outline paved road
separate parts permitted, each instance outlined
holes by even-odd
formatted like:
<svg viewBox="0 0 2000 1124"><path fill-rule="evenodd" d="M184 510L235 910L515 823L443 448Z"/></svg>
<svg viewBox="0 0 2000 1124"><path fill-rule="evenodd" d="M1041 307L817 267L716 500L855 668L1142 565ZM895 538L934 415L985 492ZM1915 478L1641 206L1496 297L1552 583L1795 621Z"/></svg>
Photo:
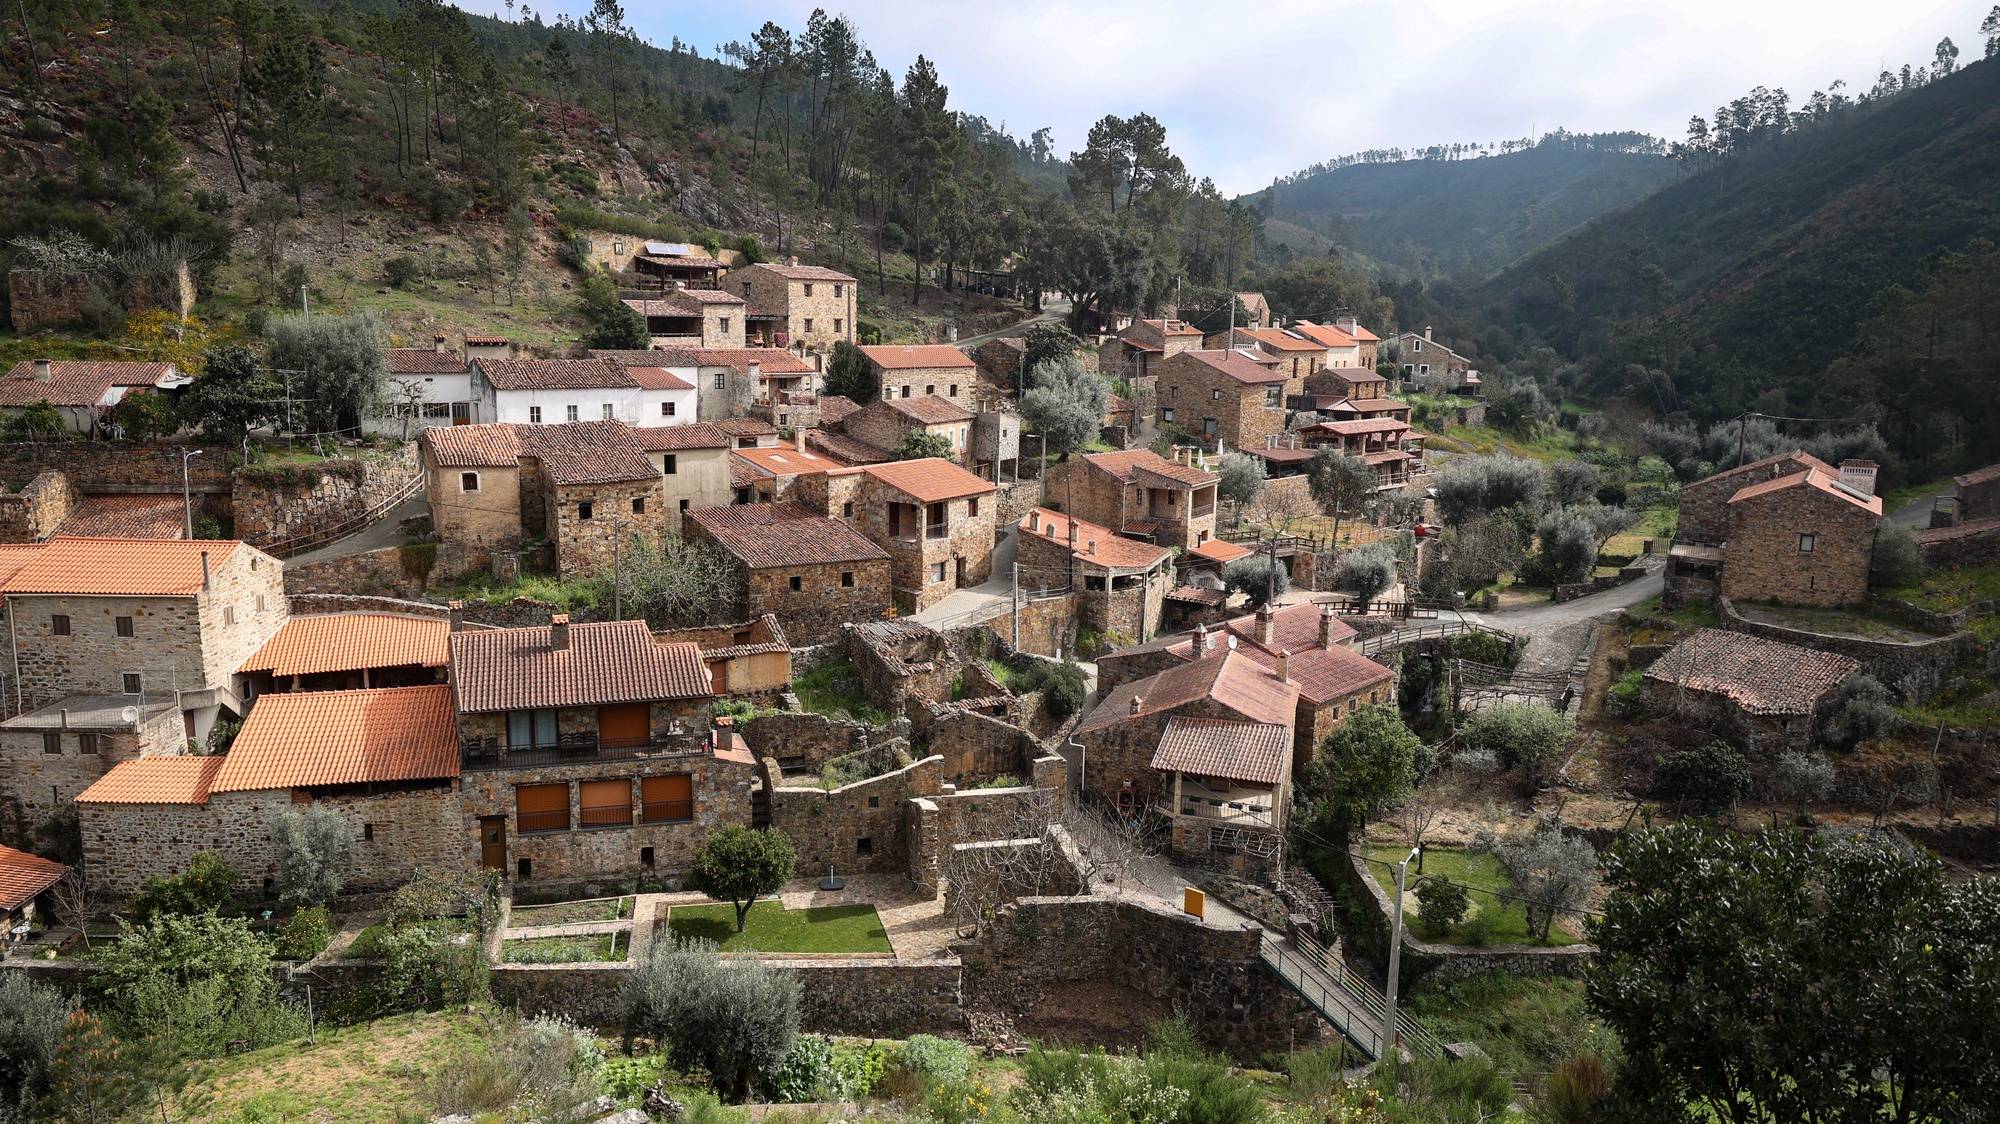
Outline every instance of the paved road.
<svg viewBox="0 0 2000 1124"><path fill-rule="evenodd" d="M1916 498L1896 509L1887 516L1887 522L1914 530L1928 528L1931 513L1937 500L1955 495L1955 486L1948 485L1937 493Z"/></svg>
<svg viewBox="0 0 2000 1124"><path fill-rule="evenodd" d="M1663 574L1657 572L1624 585L1559 604L1541 604L1487 613L1464 613L1465 619L1520 635L1532 635L1554 631L1564 626L1615 614L1661 594L1664 588Z"/></svg>
<svg viewBox="0 0 2000 1124"><path fill-rule="evenodd" d="M1065 318L1069 312L1069 302L1061 300L1050 300L1045 302L1043 311L1037 315L1008 326L958 340L954 345L962 350L968 350L981 344L997 339L1023 335L1028 328L1036 324Z"/></svg>

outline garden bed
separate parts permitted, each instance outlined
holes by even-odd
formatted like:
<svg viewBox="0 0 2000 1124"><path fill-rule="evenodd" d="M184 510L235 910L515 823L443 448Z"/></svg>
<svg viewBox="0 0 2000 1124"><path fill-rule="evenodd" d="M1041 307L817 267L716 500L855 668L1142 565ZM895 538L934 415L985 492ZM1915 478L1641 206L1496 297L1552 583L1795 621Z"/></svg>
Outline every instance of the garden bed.
<svg viewBox="0 0 2000 1124"><path fill-rule="evenodd" d="M1529 932L1523 903L1494 896L1514 893L1516 887L1496 856L1482 852L1425 848L1424 874L1440 876L1469 888L1471 903L1465 918L1444 934L1436 934L1416 920L1418 908L1414 892L1418 879L1416 863L1411 863L1406 880L1405 920L1420 939L1436 944L1478 947L1487 945L1540 944ZM1376 861L1366 864L1393 906L1395 891L1395 865L1408 853L1407 845L1369 845L1366 854ZM1551 929L1547 947L1561 947L1579 943L1580 938L1569 929L1572 920L1560 917Z"/></svg>
<svg viewBox="0 0 2000 1124"><path fill-rule="evenodd" d="M869 701L851 664L844 659L824 663L798 676L790 685L805 711L834 718L858 721L877 726L888 724L891 719L887 713Z"/></svg>
<svg viewBox="0 0 2000 1124"><path fill-rule="evenodd" d="M725 952L894 954L877 910L871 905L842 905L791 910L767 900L751 907L744 932L736 932L734 906L727 903L670 907L667 929L674 939L708 939Z"/></svg>
<svg viewBox="0 0 2000 1124"><path fill-rule="evenodd" d="M503 942L501 960L507 963L536 964L586 963L614 963L626 960L630 950L630 931L619 930L615 932L568 936L510 939Z"/></svg>
<svg viewBox="0 0 2000 1124"><path fill-rule="evenodd" d="M613 898L598 898L539 905L523 905L513 907L509 915L509 928L516 928L631 919L635 902L631 895Z"/></svg>

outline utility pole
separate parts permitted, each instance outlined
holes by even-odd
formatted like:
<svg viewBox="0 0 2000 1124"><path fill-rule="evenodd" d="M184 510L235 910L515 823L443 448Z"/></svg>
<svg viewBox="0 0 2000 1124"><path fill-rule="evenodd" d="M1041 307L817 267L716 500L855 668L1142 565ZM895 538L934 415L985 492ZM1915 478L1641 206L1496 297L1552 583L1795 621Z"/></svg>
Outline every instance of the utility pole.
<svg viewBox="0 0 2000 1124"><path fill-rule="evenodd" d="M1745 461L1745 443L1747 427L1747 418L1751 415L1747 414L1739 415L1739 455L1737 467L1741 467Z"/></svg>
<svg viewBox="0 0 2000 1124"><path fill-rule="evenodd" d="M1267 541L1269 565L1267 573L1266 607L1270 607L1275 600L1276 595L1275 586L1275 575L1277 567L1277 539L1275 535Z"/></svg>
<svg viewBox="0 0 2000 1124"><path fill-rule="evenodd" d="M1382 1041L1383 1051L1393 1061L1399 1056L1398 993L1401 939L1403 931L1404 900L1408 864L1421 853L1421 845L1412 848L1409 854L1397 865L1397 873L1386 994L1386 1017Z"/></svg>
<svg viewBox="0 0 2000 1124"><path fill-rule="evenodd" d="M194 457L202 455L206 450L201 447L182 454L184 501L185 537L191 540L195 538L192 522L191 489L189 470L189 461Z"/></svg>
<svg viewBox="0 0 2000 1124"><path fill-rule="evenodd" d="M623 513L614 513L613 590L614 602L613 621L622 620L622 594L620 577L623 529Z"/></svg>
<svg viewBox="0 0 2000 1124"><path fill-rule="evenodd" d="M1017 561L1012 564L1012 646L1017 653L1020 647L1020 578L1021 564Z"/></svg>

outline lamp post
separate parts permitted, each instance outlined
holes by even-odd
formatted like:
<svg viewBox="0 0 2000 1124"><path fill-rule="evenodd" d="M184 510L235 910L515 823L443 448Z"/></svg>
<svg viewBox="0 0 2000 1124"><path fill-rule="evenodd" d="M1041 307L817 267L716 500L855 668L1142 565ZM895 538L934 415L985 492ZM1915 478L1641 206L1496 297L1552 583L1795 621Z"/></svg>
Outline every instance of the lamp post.
<svg viewBox="0 0 2000 1124"><path fill-rule="evenodd" d="M1403 930L1404 897L1408 864L1420 854L1421 844L1412 847L1411 852L1397 865L1396 893L1393 905L1393 915L1386 996L1386 1014L1383 1044L1387 1052L1394 1054L1399 1045L1398 1016L1398 992L1401 938Z"/></svg>
<svg viewBox="0 0 2000 1124"><path fill-rule="evenodd" d="M182 454L185 532L187 538L191 540L195 537L192 522L191 489L189 473L189 461L194 457L202 455L206 450L200 447Z"/></svg>

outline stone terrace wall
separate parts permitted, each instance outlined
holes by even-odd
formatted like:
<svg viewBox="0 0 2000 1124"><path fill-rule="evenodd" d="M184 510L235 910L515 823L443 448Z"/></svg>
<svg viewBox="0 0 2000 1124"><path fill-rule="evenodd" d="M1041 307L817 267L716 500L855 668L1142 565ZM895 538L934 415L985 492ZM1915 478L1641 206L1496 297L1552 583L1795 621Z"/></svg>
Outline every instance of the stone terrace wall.
<svg viewBox="0 0 2000 1124"><path fill-rule="evenodd" d="M37 475L17 493L0 494L0 543L35 543L47 538L81 500L79 492L62 472L46 469Z"/></svg>
<svg viewBox="0 0 2000 1124"><path fill-rule="evenodd" d="M909 848L903 805L911 797L936 795L940 789L943 758L932 755L896 771L829 791L814 787L787 787L782 785L774 758L764 758L759 762L769 796L770 825L793 841L800 871L816 874L831 864L837 871L899 873L907 868Z"/></svg>
<svg viewBox="0 0 2000 1124"><path fill-rule="evenodd" d="M234 488L235 536L262 547L326 531L363 516L371 507L415 484L422 472L413 444L363 456L333 458L318 464L270 469L255 467L238 470Z"/></svg>
<svg viewBox="0 0 2000 1124"><path fill-rule="evenodd" d="M1406 922L1403 934L1403 954L1400 964L1404 988L1413 989L1419 981L1430 987L1490 971L1506 972L1514 975L1578 977L1598 949L1586 942L1557 948L1532 945L1504 945L1481 948L1436 944L1418 939ZM1371 923L1380 927L1374 942L1386 950L1391 902L1376 878L1368 871L1364 860L1358 856L1350 858L1351 868L1342 872L1349 876L1345 892L1364 889L1372 903Z"/></svg>
<svg viewBox="0 0 2000 1124"><path fill-rule="evenodd" d="M1916 531L1914 535L1926 570L1974 567L2000 562L2000 516L1965 524Z"/></svg>
<svg viewBox="0 0 2000 1124"><path fill-rule="evenodd" d="M1043 755L1039 741L1025 729L991 716L956 708L947 708L919 731L922 745L945 758L943 776L948 782L962 787L1009 775L1025 781L1032 773L1034 760Z"/></svg>
<svg viewBox="0 0 2000 1124"><path fill-rule="evenodd" d="M12 443L0 447L0 480L17 489L47 469L58 469L84 494L155 493L180 495L182 488L182 454L198 446L167 443L67 441L39 443ZM204 453L187 461L190 490L206 494L230 494L232 487L229 447L203 446Z"/></svg>
<svg viewBox="0 0 2000 1124"><path fill-rule="evenodd" d="M829 759L871 747L873 728L861 723L838 720L815 713L788 713L757 716L742 724L739 731L753 755L760 759L767 757L801 761L800 768L816 770Z"/></svg>
<svg viewBox="0 0 2000 1124"><path fill-rule="evenodd" d="M1722 628L1811 649L1844 654L1859 661L1867 672L1894 690L1907 684L1923 697L1935 692L1949 676L1953 668L1976 649L1976 639L1968 632L1912 643L1820 634L1752 620L1741 616L1725 596L1717 600Z"/></svg>

